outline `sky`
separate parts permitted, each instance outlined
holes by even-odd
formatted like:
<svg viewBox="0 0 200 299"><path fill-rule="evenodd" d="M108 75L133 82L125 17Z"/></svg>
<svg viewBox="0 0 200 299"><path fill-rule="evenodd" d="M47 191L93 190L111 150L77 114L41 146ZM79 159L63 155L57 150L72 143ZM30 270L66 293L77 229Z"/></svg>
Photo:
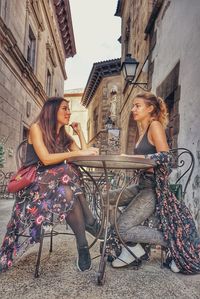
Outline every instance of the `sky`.
<svg viewBox="0 0 200 299"><path fill-rule="evenodd" d="M65 82L65 91L70 89L85 88L93 65L93 63L111 59L120 58L121 56L121 46L118 40L121 34L121 18L114 16L117 6L117 0L70 0L70 4L74 34L77 54L72 58L67 58L65 66L68 79Z"/></svg>

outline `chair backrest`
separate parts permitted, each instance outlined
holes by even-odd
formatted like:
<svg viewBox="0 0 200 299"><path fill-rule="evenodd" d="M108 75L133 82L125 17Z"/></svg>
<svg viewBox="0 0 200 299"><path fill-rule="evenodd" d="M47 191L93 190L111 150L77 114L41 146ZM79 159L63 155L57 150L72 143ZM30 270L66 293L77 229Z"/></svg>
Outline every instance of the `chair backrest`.
<svg viewBox="0 0 200 299"><path fill-rule="evenodd" d="M0 194L3 194L5 191L5 183L4 185L5 178L5 174L0 168Z"/></svg>
<svg viewBox="0 0 200 299"><path fill-rule="evenodd" d="M181 147L182 148L179 148L171 149L170 152L172 155L173 159L172 164L172 168L178 169L181 168L181 173L175 181L175 185L177 185L181 183L183 188L183 199L185 195L187 187L191 178L194 168L194 161L195 161L193 153L189 150ZM184 179L181 181L182 177Z"/></svg>
<svg viewBox="0 0 200 299"><path fill-rule="evenodd" d="M26 160L26 155L27 143L27 139L24 139L18 146L16 152L16 160L17 168L19 168L23 166Z"/></svg>
<svg viewBox="0 0 200 299"><path fill-rule="evenodd" d="M0 197L5 198L14 198L14 194L10 194L7 190L7 185L10 179L14 173L15 172L10 172L4 173L1 169L0 171Z"/></svg>

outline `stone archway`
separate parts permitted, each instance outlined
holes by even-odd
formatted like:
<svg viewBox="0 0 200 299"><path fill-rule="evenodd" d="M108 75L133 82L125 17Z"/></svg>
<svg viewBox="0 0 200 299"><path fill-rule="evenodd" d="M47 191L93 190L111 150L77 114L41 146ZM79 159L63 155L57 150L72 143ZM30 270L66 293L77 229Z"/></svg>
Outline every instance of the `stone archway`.
<svg viewBox="0 0 200 299"><path fill-rule="evenodd" d="M126 153L127 154L133 154L133 150L135 146L137 138L137 124L133 119L132 112L129 117L129 121L128 125L127 136Z"/></svg>

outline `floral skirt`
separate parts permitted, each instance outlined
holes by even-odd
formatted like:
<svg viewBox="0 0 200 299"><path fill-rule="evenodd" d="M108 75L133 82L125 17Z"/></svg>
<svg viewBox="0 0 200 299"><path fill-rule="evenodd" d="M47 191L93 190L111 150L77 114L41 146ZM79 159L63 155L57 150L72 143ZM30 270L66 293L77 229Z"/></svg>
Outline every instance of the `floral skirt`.
<svg viewBox="0 0 200 299"><path fill-rule="evenodd" d="M22 190L17 193L10 220L7 226L7 230L0 252L0 272L4 271L11 267L15 258L15 260L25 252L30 245L40 241L41 225L48 225L51 223L53 214L59 221L64 221L72 208L79 195L83 193L81 186L81 175L78 169L74 166L70 164L65 164L63 163L58 165L45 166L38 168L36 181L28 187Z"/></svg>

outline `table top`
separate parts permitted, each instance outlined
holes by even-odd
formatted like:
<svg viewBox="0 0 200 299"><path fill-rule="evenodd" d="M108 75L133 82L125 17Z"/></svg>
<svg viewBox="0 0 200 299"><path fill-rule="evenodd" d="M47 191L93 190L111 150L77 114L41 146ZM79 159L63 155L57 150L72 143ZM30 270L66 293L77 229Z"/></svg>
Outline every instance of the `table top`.
<svg viewBox="0 0 200 299"><path fill-rule="evenodd" d="M91 168L102 168L106 167L108 169L145 169L155 167L155 164L156 165L154 161L150 159L142 158L135 157L130 155L131 156L125 155L127 156L117 155L101 155L97 156L88 156L68 158L68 162L72 162L77 165L80 166Z"/></svg>

